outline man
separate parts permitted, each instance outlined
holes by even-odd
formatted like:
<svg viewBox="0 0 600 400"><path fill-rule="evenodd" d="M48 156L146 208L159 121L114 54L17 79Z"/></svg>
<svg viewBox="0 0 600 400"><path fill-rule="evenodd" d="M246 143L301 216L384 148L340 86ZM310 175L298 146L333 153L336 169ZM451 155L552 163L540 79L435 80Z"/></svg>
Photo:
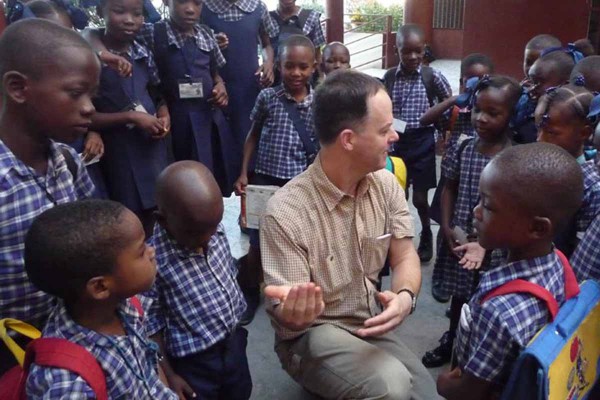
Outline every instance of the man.
<svg viewBox="0 0 600 400"><path fill-rule="evenodd" d="M265 294L271 299L268 307L276 333L275 349L285 370L307 390L325 398L437 399L432 378L416 357L400 340L394 330L413 310L421 282L419 258L412 242L413 226L403 191L391 173L384 170L388 149L399 138L393 128L392 103L383 86L374 79L355 71L340 71L332 74L316 91L314 102L315 129L322 148L315 163L277 192L269 202L261 223L261 248L266 285ZM378 293L375 284L387 256L393 271L391 290Z"/></svg>

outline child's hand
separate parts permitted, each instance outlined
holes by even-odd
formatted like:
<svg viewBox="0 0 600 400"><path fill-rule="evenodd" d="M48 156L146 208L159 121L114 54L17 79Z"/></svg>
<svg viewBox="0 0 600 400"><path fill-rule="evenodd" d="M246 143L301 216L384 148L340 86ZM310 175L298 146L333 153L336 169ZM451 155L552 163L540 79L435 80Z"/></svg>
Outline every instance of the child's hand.
<svg viewBox="0 0 600 400"><path fill-rule="evenodd" d="M476 270L481 268L484 259L486 254L486 250L480 246L478 242L471 242L469 243L455 247L453 250L456 255L460 258L459 263L464 269L471 270Z"/></svg>
<svg viewBox="0 0 600 400"><path fill-rule="evenodd" d="M234 185L234 190L236 195L241 195L245 193L245 189L248 184L248 179L246 174L242 174L235 182Z"/></svg>
<svg viewBox="0 0 600 400"><path fill-rule="evenodd" d="M178 374L173 373L167 376L168 383L170 388L178 395L179 399L183 400L191 398L196 398L196 394L189 384Z"/></svg>
<svg viewBox="0 0 600 400"><path fill-rule="evenodd" d="M218 47L222 50L226 49L228 46L229 42L228 38L226 34L222 32L215 34L216 41L217 40Z"/></svg>
<svg viewBox="0 0 600 400"><path fill-rule="evenodd" d="M131 76L132 72L132 65L129 61L122 57L118 55L112 53L108 51L101 51L99 57L102 63L107 65L118 72L120 76L125 77Z"/></svg>
<svg viewBox="0 0 600 400"><path fill-rule="evenodd" d="M443 234L445 241L447 245L451 251L454 251L455 247L459 245L460 244L458 238L457 238L453 229L448 227L444 227L443 230Z"/></svg>
<svg viewBox="0 0 600 400"><path fill-rule="evenodd" d="M170 114L166 105L162 105L157 111L157 117L160 122L161 122L163 129L162 133L160 134L160 138L164 137L170 132L171 124Z"/></svg>
<svg viewBox="0 0 600 400"><path fill-rule="evenodd" d="M90 161L95 158L103 155L104 151L104 145L101 137L99 133L93 131L89 131L85 139L84 147L83 152L83 160L86 162Z"/></svg>
<svg viewBox="0 0 600 400"><path fill-rule="evenodd" d="M255 75L260 77L260 83L263 88L270 87L273 83L274 79L273 68L273 64L270 62L264 62L258 69L255 74Z"/></svg>
<svg viewBox="0 0 600 400"><path fill-rule="evenodd" d="M208 101L216 106L220 108L225 108L228 104L228 95L225 86L224 82L220 81L213 88L212 93L212 97Z"/></svg>
<svg viewBox="0 0 600 400"><path fill-rule="evenodd" d="M132 122L135 126L148 133L154 138L158 138L163 137L160 135L164 135L164 130L163 123L159 119L152 115L143 112L131 111L132 115L131 118Z"/></svg>

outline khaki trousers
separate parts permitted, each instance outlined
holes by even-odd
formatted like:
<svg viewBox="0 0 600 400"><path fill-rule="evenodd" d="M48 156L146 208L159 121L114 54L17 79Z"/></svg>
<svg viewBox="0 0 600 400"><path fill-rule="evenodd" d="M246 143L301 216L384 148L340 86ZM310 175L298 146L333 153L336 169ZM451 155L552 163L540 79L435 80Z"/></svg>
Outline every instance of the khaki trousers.
<svg viewBox="0 0 600 400"><path fill-rule="evenodd" d="M327 399L375 399L398 400L432 400L439 399L434 380L418 358L402 343L394 330L382 336L362 339L334 325L324 324L311 328L299 338L278 343L275 349L286 372L309 392Z"/></svg>

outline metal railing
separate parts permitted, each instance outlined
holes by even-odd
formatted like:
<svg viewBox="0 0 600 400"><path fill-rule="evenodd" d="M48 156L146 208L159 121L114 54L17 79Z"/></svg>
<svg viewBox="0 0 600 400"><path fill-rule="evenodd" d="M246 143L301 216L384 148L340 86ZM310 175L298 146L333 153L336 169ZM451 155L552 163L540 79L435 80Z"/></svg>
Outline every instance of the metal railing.
<svg viewBox="0 0 600 400"><path fill-rule="evenodd" d="M383 68L387 68L394 56L393 51L393 44L392 40L393 36L393 19L392 15L374 14L343 14L352 20L352 16L368 17L369 21L362 21L354 22L355 26L344 31L344 36L348 33L361 31L370 25L378 25L383 22L384 29L366 32L367 34L349 42L345 42L346 46L354 44L373 37L377 35L382 35L382 43L352 52L350 57L363 53L379 48L381 48L381 57L374 58L357 65L353 64L353 68L357 69L363 66L368 65L381 60Z"/></svg>

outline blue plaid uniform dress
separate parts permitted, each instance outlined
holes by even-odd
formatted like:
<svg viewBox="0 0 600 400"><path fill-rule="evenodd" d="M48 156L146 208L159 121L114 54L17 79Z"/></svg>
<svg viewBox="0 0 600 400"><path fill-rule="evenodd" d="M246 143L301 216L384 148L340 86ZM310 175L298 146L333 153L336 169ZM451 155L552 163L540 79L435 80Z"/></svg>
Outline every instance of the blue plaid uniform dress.
<svg viewBox="0 0 600 400"><path fill-rule="evenodd" d="M260 33L265 33L270 37L276 36L276 33L278 29L276 22L269 16L268 9L264 2L257 0L239 0L235 1L221 0L204 0L204 5L219 16L223 20L232 22L241 20L245 15L253 12L257 7L261 7L261 22Z"/></svg>
<svg viewBox="0 0 600 400"><path fill-rule="evenodd" d="M299 135L290 117L278 97L284 96L294 102L305 124L308 133L315 143L312 105L313 101L313 91L309 86L309 93L302 102L297 103L287 91L283 90L277 91L273 88L267 88L260 92L250 116L251 120L262 125L256 161L255 172L283 179L291 179L305 170L308 165L307 154Z"/></svg>
<svg viewBox="0 0 600 400"><path fill-rule="evenodd" d="M451 128L449 124L452 111L452 107L444 117L444 122L448 124L448 129L452 128L446 144L445 155L441 163L441 170L444 175L448 163L447 159L450 157L454 157L454 152L457 151L459 143L459 138L475 137L476 133L471 122L471 111L459 112L454 124Z"/></svg>
<svg viewBox="0 0 600 400"><path fill-rule="evenodd" d="M600 213L600 176L594 162L591 160L581 164L584 180L584 193L582 205L576 215L576 225L578 237L582 236L590 224Z"/></svg>
<svg viewBox="0 0 600 400"><path fill-rule="evenodd" d="M461 154L454 154L448 158L448 163L445 173L445 179L459 182L457 198L455 202L452 220L452 227L459 226L469 235L474 233L473 220L473 210L479 201L479 182L481 173L485 167L491 160L491 158L476 151L476 146L479 139L475 138L466 144ZM469 298L475 289L477 284L476 279L477 275L475 271L466 270L459 265L458 258L449 252L443 252L441 257L437 257L435 268L439 268L444 271L443 288L446 293L465 298ZM494 262L499 263L503 256L500 252L495 250L492 257ZM490 265L486 262L481 268L486 268ZM447 246L444 240L440 246Z"/></svg>
<svg viewBox="0 0 600 400"><path fill-rule="evenodd" d="M147 338L144 320L128 299L119 306L119 314L128 335L105 335L78 325L68 314L62 302L54 309L43 332L44 337L64 338L85 348L96 358L105 375L109 399L134 399L177 400L178 397L159 380L157 371L158 365L157 345ZM31 369L26 384L27 398L44 400L61 399L92 399L97 398L89 385L79 376L65 369L41 367L34 364Z"/></svg>
<svg viewBox="0 0 600 400"><path fill-rule="evenodd" d="M198 48L202 50L210 53L212 63L213 61L217 67L221 68L227 63L219 48L215 37L211 29L205 25L197 25L193 28L195 33L193 37ZM174 28L171 21L160 21L156 24L166 24L167 40L169 45L173 45L180 49L183 47L187 38ZM154 24L144 24L137 36L136 40L143 44L146 48L154 49Z"/></svg>
<svg viewBox="0 0 600 400"><path fill-rule="evenodd" d="M309 38L312 42L316 48L319 48L327 43L324 34L322 30L320 18L321 14L315 10L311 10L303 27L303 34ZM280 28L276 21L273 21L275 28L273 35L269 36L272 38L277 37L279 34Z"/></svg>
<svg viewBox="0 0 600 400"><path fill-rule="evenodd" d="M419 120L424 113L430 108L430 104L427 95L426 89L421 77L421 68L410 74L408 74L402 70L401 65L399 65L396 74L396 82L394 83L392 95L393 107L393 117L407 122L407 129L421 128ZM447 80L440 71L433 69L433 79L436 92L443 98L450 97L452 94L450 86Z"/></svg>
<svg viewBox="0 0 600 400"><path fill-rule="evenodd" d="M152 288L146 295L154 301L149 312L149 333L153 334L163 329L168 354L173 357L182 357L201 352L220 341L233 332L246 308L246 304L236 280L237 270L233 260L223 226L219 225L217 232L210 238L206 255L188 250L178 245L159 224L156 224L151 242L155 248L158 268L156 280Z"/></svg>
<svg viewBox="0 0 600 400"><path fill-rule="evenodd" d="M29 322L41 328L55 303L51 296L36 289L29 281L25 271L23 257L25 236L34 219L44 211L56 205L91 197L95 189L80 158L70 146L51 142L47 171L45 176L41 176L31 168L15 157L8 147L0 139L0 225L0 318L15 318ZM68 150L77 166L77 179L73 179L60 148Z"/></svg>
<svg viewBox="0 0 600 400"><path fill-rule="evenodd" d="M529 294L509 294L495 297L482 304L481 300L488 292L505 283L517 279L523 279L541 286L550 291L560 305L565 301L563 267L557 255L553 252L545 256L504 264L484 273L476 292L464 308L455 343L455 349L458 365L463 372L467 372L481 379L501 385L505 384L509 376L512 365L522 350L539 330L549 321L549 310L544 302ZM470 318L465 311L466 306L470 311Z"/></svg>
<svg viewBox="0 0 600 400"><path fill-rule="evenodd" d="M137 60L146 59L147 71L148 69L150 83L154 86L158 86L160 84L160 80L158 70L154 58L153 53L149 50L148 46L137 41L134 41L128 51L120 53L109 49L110 52L123 57L129 60Z"/></svg>
<svg viewBox="0 0 600 400"><path fill-rule="evenodd" d="M597 216L588 227L572 255L570 261L579 282L589 279L594 279L600 281L600 216Z"/></svg>

